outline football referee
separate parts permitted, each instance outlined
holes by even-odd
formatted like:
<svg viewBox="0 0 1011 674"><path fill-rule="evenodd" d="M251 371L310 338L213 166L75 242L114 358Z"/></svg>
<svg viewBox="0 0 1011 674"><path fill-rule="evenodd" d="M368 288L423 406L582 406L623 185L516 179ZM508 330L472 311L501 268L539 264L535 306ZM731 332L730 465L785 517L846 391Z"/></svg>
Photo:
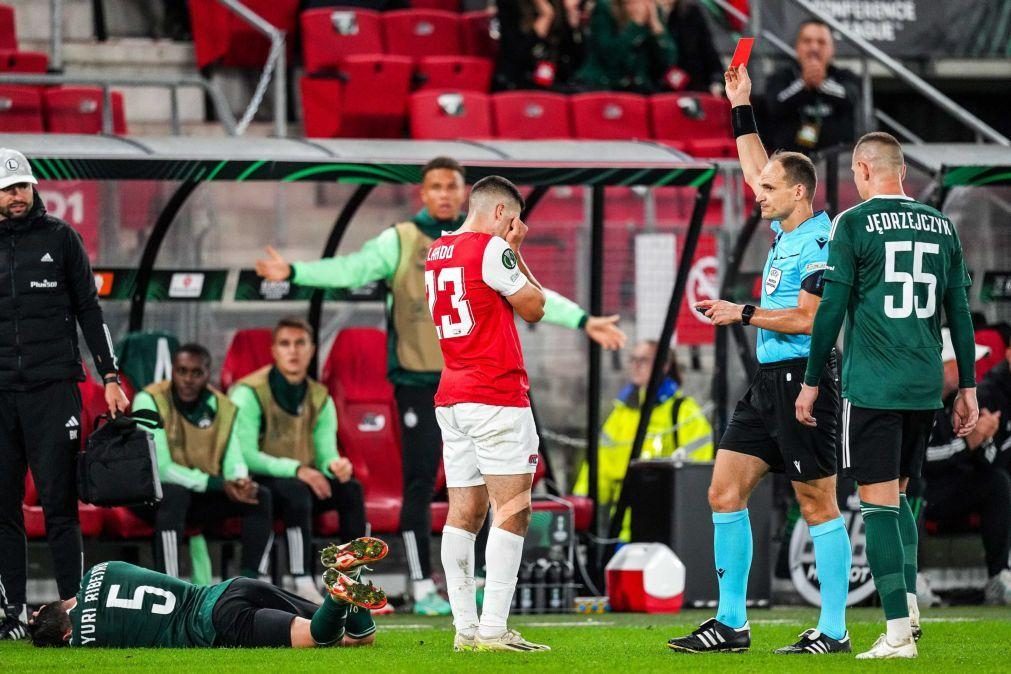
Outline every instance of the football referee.
<svg viewBox="0 0 1011 674"><path fill-rule="evenodd" d="M81 422L81 399L76 383L84 378L77 338L78 323L105 384L105 396L110 412L125 411L129 403L120 386L110 336L99 305L93 274L80 235L64 222L47 214L28 161L19 151L0 148L0 382L0 599L4 608L0 630L0 640L26 637L26 542L22 509L26 470L30 466L40 496L60 597L67 600L76 594L83 572L83 551L77 511L76 460Z"/></svg>

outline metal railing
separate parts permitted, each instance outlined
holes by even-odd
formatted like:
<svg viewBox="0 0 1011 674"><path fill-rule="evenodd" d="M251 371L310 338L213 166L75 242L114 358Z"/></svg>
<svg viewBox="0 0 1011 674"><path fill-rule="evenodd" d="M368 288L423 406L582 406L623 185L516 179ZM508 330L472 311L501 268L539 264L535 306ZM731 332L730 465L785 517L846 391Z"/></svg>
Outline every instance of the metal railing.
<svg viewBox="0 0 1011 674"><path fill-rule="evenodd" d="M976 133L978 139L985 138L1004 146L1011 146L1011 141L881 50L847 29L830 15L818 9L808 0L788 0L800 8L826 23L831 29L861 52L863 63L861 74L865 124L871 115L889 125L913 143L923 143L922 139L887 114L873 107L870 88L870 71L865 59L869 57L879 62L896 76ZM778 36L754 22L755 31L782 53L794 58L794 49ZM712 0L722 9L742 21L749 22L751 18L724 0Z"/></svg>
<svg viewBox="0 0 1011 674"><path fill-rule="evenodd" d="M206 79L196 76L165 79L108 76L108 77L30 74L12 73L1 73L0 84L55 85L71 84L101 87L103 92L102 133L113 134L113 114L111 100L111 87L157 87L169 89L170 93L172 133L176 135L181 135L181 126L179 116L178 91L179 87L198 87L208 95L223 126L229 135L237 135L236 120L220 90Z"/></svg>
<svg viewBox="0 0 1011 674"><path fill-rule="evenodd" d="M275 135L282 138L287 136L287 86L286 41L285 32L277 28L237 0L216 0L270 40L271 48L253 96L236 128L238 135L242 135L245 131L259 107L272 77L274 82L274 125Z"/></svg>

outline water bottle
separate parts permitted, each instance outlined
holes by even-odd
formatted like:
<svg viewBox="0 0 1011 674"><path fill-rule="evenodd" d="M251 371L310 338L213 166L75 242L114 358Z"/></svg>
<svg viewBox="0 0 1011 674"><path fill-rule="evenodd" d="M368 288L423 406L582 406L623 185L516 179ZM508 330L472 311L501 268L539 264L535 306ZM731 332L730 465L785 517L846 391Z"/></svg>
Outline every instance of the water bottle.
<svg viewBox="0 0 1011 674"><path fill-rule="evenodd" d="M548 604L548 611L551 613L558 613L562 611L563 605L562 568L561 562L553 561L550 565L547 572Z"/></svg>
<svg viewBox="0 0 1011 674"><path fill-rule="evenodd" d="M562 566L563 600L562 611L567 612L572 611L575 602L576 590L574 579L575 575L574 565L569 561L563 561Z"/></svg>
<svg viewBox="0 0 1011 674"><path fill-rule="evenodd" d="M528 613L532 612L534 604L532 581L534 566L534 562L523 562L521 565L518 580L518 591L514 596L514 602L519 613Z"/></svg>
<svg viewBox="0 0 1011 674"><path fill-rule="evenodd" d="M543 559L538 559L533 571L534 613L544 613L547 609L547 593L546 582L547 570L551 563Z"/></svg>

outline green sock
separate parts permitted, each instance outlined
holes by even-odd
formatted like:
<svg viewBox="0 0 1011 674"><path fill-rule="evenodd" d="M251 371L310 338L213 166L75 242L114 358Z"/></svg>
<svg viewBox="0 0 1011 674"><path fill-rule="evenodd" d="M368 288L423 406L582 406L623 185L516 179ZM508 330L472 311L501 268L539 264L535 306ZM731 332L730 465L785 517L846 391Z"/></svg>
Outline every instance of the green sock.
<svg viewBox="0 0 1011 674"><path fill-rule="evenodd" d="M356 606L352 606L349 612L347 620L347 633L349 637L356 639L361 639L375 632L376 626L370 610Z"/></svg>
<svg viewBox="0 0 1011 674"><path fill-rule="evenodd" d="M189 549L192 569L191 576L191 582L195 585L210 585L212 580L212 566L207 544L205 537L202 535L197 535L189 537Z"/></svg>
<svg viewBox="0 0 1011 674"><path fill-rule="evenodd" d="M917 559L918 551L918 530L915 516L905 493L900 495L900 499L898 521L904 556L904 574L906 593L916 594Z"/></svg>
<svg viewBox="0 0 1011 674"><path fill-rule="evenodd" d="M313 614L310 626L310 633L314 641L319 645L330 645L343 638L345 630L345 624L347 620L349 604L334 600L331 595L325 592L323 605Z"/></svg>
<svg viewBox="0 0 1011 674"><path fill-rule="evenodd" d="M865 523L867 559L872 573L875 585L882 602L886 620L908 617L908 611L904 573L904 556L899 527L899 507L872 504L861 501L861 512Z"/></svg>

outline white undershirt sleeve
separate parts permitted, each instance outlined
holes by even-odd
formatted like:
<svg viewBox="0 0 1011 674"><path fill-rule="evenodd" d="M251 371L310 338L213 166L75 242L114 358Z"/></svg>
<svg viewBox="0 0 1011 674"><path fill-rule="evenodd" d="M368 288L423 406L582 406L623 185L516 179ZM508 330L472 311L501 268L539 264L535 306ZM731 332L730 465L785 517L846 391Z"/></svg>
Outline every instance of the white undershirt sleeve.
<svg viewBox="0 0 1011 674"><path fill-rule="evenodd" d="M502 295L508 297L521 290L528 282L526 276L520 271L515 254L502 237L492 236L486 246L483 257L482 268L482 276L485 283Z"/></svg>

